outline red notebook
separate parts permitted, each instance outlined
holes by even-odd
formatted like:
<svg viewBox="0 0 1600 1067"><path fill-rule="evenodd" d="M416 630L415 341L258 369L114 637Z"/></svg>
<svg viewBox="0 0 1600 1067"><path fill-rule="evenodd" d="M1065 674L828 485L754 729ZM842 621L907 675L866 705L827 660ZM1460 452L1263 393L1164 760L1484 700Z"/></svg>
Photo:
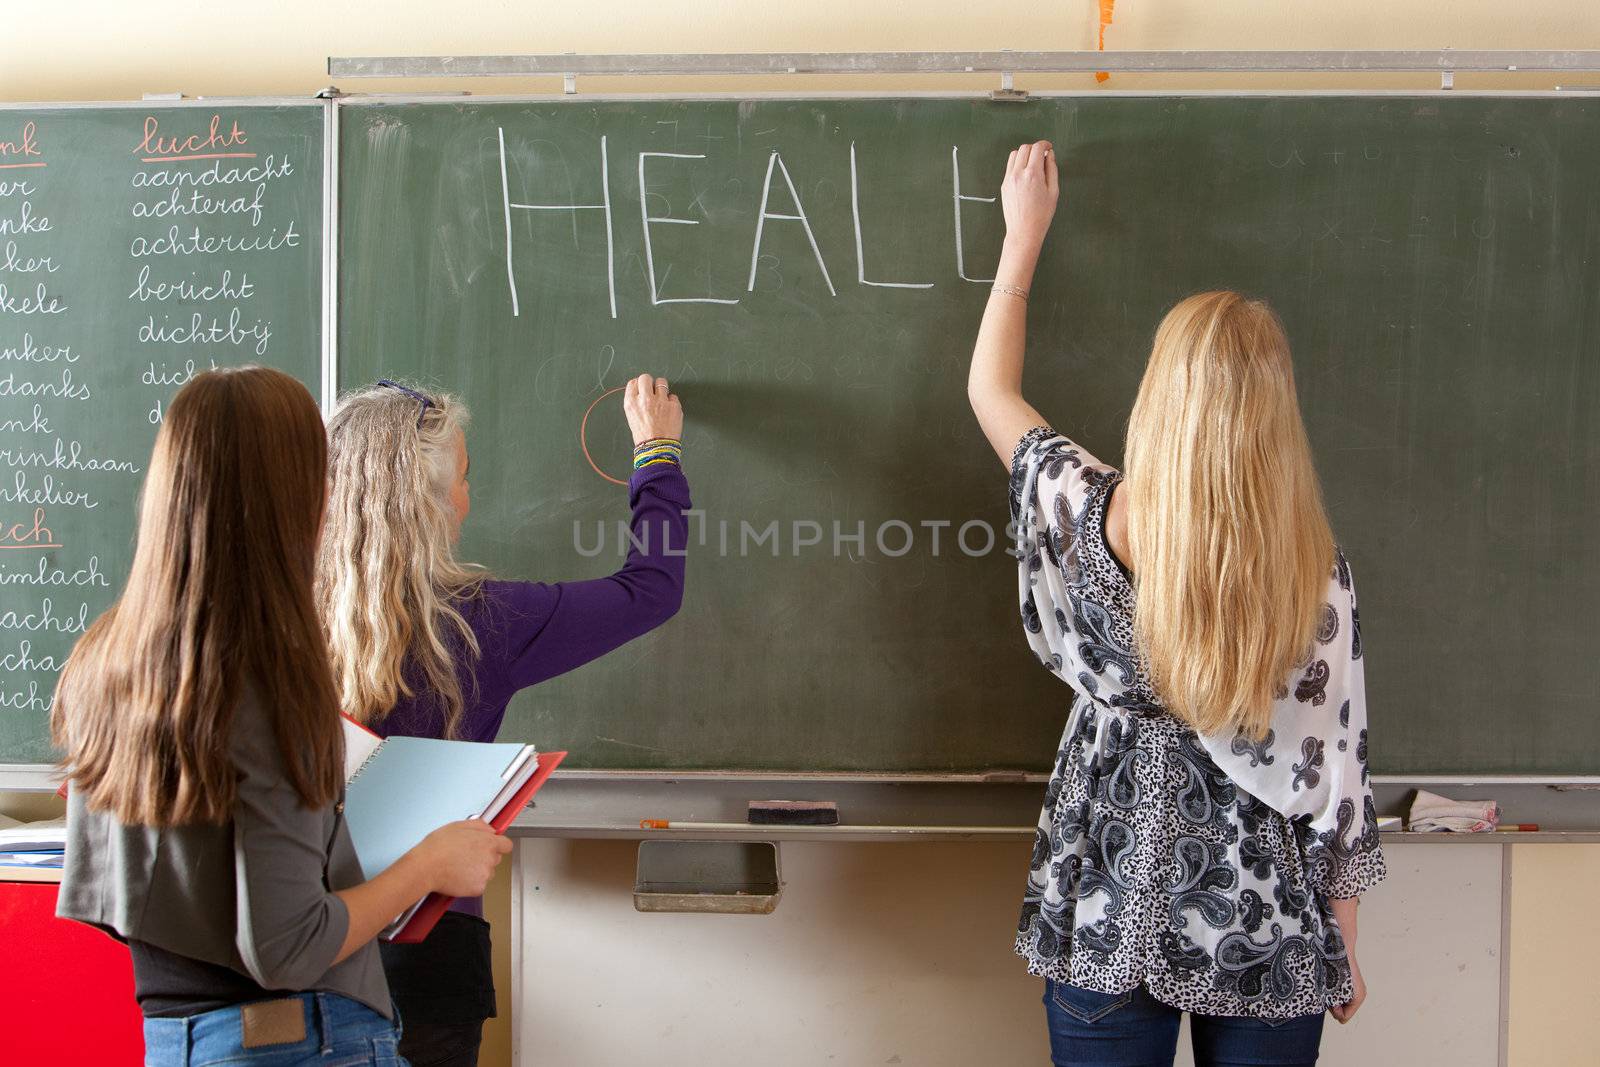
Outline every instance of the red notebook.
<svg viewBox="0 0 1600 1067"><path fill-rule="evenodd" d="M537 753L538 767L532 776L490 821L490 825L502 836L513 821L529 804L536 793L566 756L566 751ZM437 893L430 893L397 931L386 939L396 943L415 943L423 941L454 899Z"/></svg>

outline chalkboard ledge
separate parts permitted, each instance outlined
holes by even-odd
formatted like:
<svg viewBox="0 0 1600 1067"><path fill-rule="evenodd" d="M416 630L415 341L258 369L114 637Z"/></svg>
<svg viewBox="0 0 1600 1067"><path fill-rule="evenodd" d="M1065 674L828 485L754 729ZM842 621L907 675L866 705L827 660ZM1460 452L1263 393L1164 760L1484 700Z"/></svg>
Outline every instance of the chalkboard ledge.
<svg viewBox="0 0 1600 1067"><path fill-rule="evenodd" d="M60 788L62 778L59 768L53 764L8 764L0 763L0 792L8 791L21 792L54 792Z"/></svg>
<svg viewBox="0 0 1600 1067"><path fill-rule="evenodd" d="M1020 843L1032 840L1044 787L1036 781L875 781L856 776L794 778L772 775L623 778L581 771L569 775L559 771L552 783L510 829L511 836L583 839L631 839L814 841L872 843L925 840ZM1395 844L1600 844L1600 791L1538 784L1445 786L1428 780L1422 786L1460 798L1489 797L1500 803L1505 822L1538 823L1543 832L1488 834L1429 834L1389 832L1384 839ZM745 813L751 800L831 800L838 804L841 825L834 827L748 826ZM1403 781L1374 782L1375 805L1379 814L1400 815L1409 809L1416 784ZM639 823L644 819L717 825L645 831Z"/></svg>

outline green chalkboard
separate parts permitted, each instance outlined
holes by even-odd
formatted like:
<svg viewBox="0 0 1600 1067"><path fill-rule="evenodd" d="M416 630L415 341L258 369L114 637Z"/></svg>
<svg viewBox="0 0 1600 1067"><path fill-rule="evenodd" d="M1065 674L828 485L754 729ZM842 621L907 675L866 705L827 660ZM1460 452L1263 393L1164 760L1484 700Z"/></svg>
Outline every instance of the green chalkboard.
<svg viewBox="0 0 1600 1067"><path fill-rule="evenodd" d="M26 763L53 760L46 724L57 672L82 628L114 601L131 561L137 496L165 402L197 369L256 361L292 372L317 392L321 362L323 104L311 101L274 106L194 105L0 109L0 763Z"/></svg>
<svg viewBox="0 0 1600 1067"><path fill-rule="evenodd" d="M994 197L1009 146L1052 137L1066 164L1064 200L1031 301L1027 393L1058 426L1113 462L1155 325L1166 308L1192 290L1231 286L1267 297L1285 316L1335 527L1355 565L1366 635L1375 770L1387 772L1600 772L1600 537L1600 101L1451 96L1041 98L1019 104L967 99L353 103L341 109L340 384L404 374L459 390L472 404L473 508L463 550L501 575L554 580L600 575L617 565L625 494L591 467L579 442L580 420L598 396L642 370L668 375L687 405L686 466L702 517L682 614L659 632L516 699L505 733L566 749L587 767L941 772L1048 766L1069 694L1030 660L1016 619L1014 566L1001 545L970 556L955 541L963 524L980 519L1003 536L1006 480L965 406L964 373L1003 230ZM628 463L625 430L614 395L590 416L586 443L600 469L618 475ZM979 527L968 528L968 548L989 547Z"/></svg>

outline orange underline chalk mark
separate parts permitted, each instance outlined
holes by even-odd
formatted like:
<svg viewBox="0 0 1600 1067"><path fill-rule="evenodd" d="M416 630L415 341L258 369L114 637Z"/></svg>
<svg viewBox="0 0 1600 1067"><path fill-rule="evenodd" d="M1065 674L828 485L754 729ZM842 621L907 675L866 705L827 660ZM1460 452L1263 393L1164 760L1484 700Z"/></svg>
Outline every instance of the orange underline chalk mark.
<svg viewBox="0 0 1600 1067"><path fill-rule="evenodd" d="M238 158L250 159L257 158L257 153L236 152L238 153L215 153L142 157L142 162L150 163L213 159Z"/></svg>
<svg viewBox="0 0 1600 1067"><path fill-rule="evenodd" d="M600 402L609 396L622 391L626 386L619 386L606 391L594 400L585 412L580 424L580 445L586 460L595 472L608 481L618 485L627 486L627 482L613 477L600 468L592 456L588 448L586 438L586 429L589 416Z"/></svg>
<svg viewBox="0 0 1600 1067"><path fill-rule="evenodd" d="M14 163L0 164L0 169L39 168L44 168L48 164L44 162L30 162L26 163Z"/></svg>
<svg viewBox="0 0 1600 1067"><path fill-rule="evenodd" d="M1113 21L1113 11L1116 0L1098 0L1099 17L1098 40L1098 50L1103 52L1105 48L1105 30ZM1102 71L1095 74L1095 79L1099 84L1109 80L1110 73Z"/></svg>

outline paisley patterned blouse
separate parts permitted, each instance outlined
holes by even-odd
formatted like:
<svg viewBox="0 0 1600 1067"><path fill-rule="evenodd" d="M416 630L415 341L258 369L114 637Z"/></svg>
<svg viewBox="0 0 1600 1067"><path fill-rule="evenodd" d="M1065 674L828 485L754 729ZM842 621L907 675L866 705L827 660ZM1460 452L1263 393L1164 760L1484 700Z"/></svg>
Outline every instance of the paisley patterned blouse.
<svg viewBox="0 0 1600 1067"><path fill-rule="evenodd" d="M1204 1014L1280 1018L1315 1014L1351 998L1351 973L1328 898L1357 896L1379 883L1385 872L1368 778L1362 650L1353 581L1342 553L1333 567L1316 641L1275 702L1271 731L1260 744L1241 736L1201 736L1161 707L1133 645L1134 588L1104 538L1105 509L1122 475L1045 426L1024 434L1012 460L1011 509L1018 550L1022 618L1028 642L1044 666L1076 691L1037 831L1016 947L1031 973L1104 993L1120 993L1143 984L1155 998L1180 1009Z"/></svg>

